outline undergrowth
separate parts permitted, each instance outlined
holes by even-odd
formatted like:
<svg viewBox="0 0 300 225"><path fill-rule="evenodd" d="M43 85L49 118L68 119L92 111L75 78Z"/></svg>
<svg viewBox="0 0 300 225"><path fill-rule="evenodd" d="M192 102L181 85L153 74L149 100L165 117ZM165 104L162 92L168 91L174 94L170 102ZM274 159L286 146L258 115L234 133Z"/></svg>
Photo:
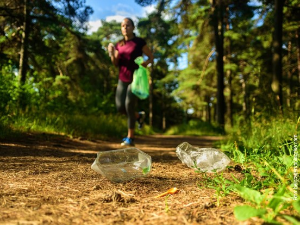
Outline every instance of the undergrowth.
<svg viewBox="0 0 300 225"><path fill-rule="evenodd" d="M127 120L125 116L112 114L86 115L88 116L78 114L70 115L63 115L65 114L57 115L52 114L42 115L27 115L4 116L0 118L0 138L14 136L19 133L34 132L52 133L64 135L71 137L83 137L87 139L97 139L120 138L127 134ZM150 134L154 132L146 125L142 130L136 130L136 134Z"/></svg>
<svg viewBox="0 0 300 225"><path fill-rule="evenodd" d="M201 136L206 135L210 136L221 135L223 134L223 129L220 128L220 127L212 125L211 123L193 119L193 120L188 121L188 123L173 126L166 131L165 134L170 135L186 135Z"/></svg>
<svg viewBox="0 0 300 225"><path fill-rule="evenodd" d="M34 132L52 133L66 135L70 137L83 137L89 139L93 139L120 138L127 134L127 120L126 116L115 114L83 115L77 114L63 114L59 115L53 114L19 114L21 115L0 116L0 137L5 137L14 136L19 133ZM171 127L165 134L172 135L192 135L196 136L209 135L221 135L223 130L206 122L194 120L191 120L186 124ZM146 124L145 123L142 130L136 129L136 135L149 135L158 132Z"/></svg>
<svg viewBox="0 0 300 225"><path fill-rule="evenodd" d="M285 119L275 119L258 118L246 126L242 127L231 133L227 141L223 143L221 147L231 158L237 164L236 166L242 174L243 179L239 179L231 174L231 178L224 178L223 173L215 174L209 178L204 172L202 185L215 190L218 205L223 196L233 193L237 194L245 200L245 204L234 207L234 214L237 219L242 221L247 220L253 217L258 217L264 220L268 224L299 224L300 219L299 215L300 211L300 200L298 194L298 179L299 165L298 150L299 128L300 118L296 121Z"/></svg>

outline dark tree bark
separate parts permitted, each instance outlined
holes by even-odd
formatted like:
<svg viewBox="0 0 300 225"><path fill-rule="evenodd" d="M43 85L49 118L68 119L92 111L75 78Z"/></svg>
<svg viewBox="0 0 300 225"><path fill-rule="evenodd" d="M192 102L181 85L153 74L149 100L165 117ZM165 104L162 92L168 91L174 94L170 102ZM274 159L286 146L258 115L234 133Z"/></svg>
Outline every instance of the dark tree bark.
<svg viewBox="0 0 300 225"><path fill-rule="evenodd" d="M232 111L233 107L233 99L232 80L232 71L233 70L229 69L226 71L226 75L228 80L228 87L229 93L227 101L227 115L231 128L233 125L233 115ZM229 37L228 39L228 44L226 61L229 63L230 63L231 51L231 41ZM230 30L229 17L229 7L227 7L226 10L226 19L227 17L226 24L226 31L228 31Z"/></svg>
<svg viewBox="0 0 300 225"><path fill-rule="evenodd" d="M19 69L20 93L19 100L20 110L25 111L27 103L26 104L26 99L25 94L24 85L26 81L26 77L28 66L28 46L29 26L29 8L28 10L29 2L31 0L24 0L23 16L22 33L21 40L21 44L19 62Z"/></svg>
<svg viewBox="0 0 300 225"><path fill-rule="evenodd" d="M205 120L210 123L211 123L211 110L210 101L210 97L209 95L205 95L205 102L207 103L206 107L205 116Z"/></svg>
<svg viewBox="0 0 300 225"><path fill-rule="evenodd" d="M275 14L274 29L273 44L272 42L273 48L273 56L272 60L273 70L272 89L275 94L276 94L279 105L281 111L283 110L282 87L282 32L283 14L283 10L284 0L275 0L275 8L274 12Z"/></svg>
<svg viewBox="0 0 300 225"><path fill-rule="evenodd" d="M297 91L299 99L298 97L299 100L300 98L300 28L296 30L297 47L297 60L298 76L298 89Z"/></svg>
<svg viewBox="0 0 300 225"><path fill-rule="evenodd" d="M220 126L224 128L225 124L225 109L224 88L224 65L223 58L224 54L223 47L224 40L223 19L223 5L221 0L213 0L213 17L214 27L215 41L216 49L217 61L216 65L217 69L217 121Z"/></svg>
<svg viewBox="0 0 300 225"><path fill-rule="evenodd" d="M292 69L288 69L287 73L287 77L288 85L286 87L286 96L287 94L286 103L288 108L290 108L292 104L291 93L292 95L293 85L292 79L293 75L293 71ZM290 60L291 58L292 47L292 43L290 40L288 43L288 49L287 47L288 53L288 59ZM292 65L291 61L289 63L290 68L291 66L292 68L291 63Z"/></svg>
<svg viewBox="0 0 300 225"><path fill-rule="evenodd" d="M29 15L28 4L30 0L24 0L23 19L22 31L21 44L20 54L19 67L19 72L20 82L22 86L25 83L26 79L27 68L28 60L28 45L29 25Z"/></svg>
<svg viewBox="0 0 300 225"><path fill-rule="evenodd" d="M150 91L149 89L149 126L152 127L153 125L153 86L154 82L153 75L153 68L154 66L152 62L151 67L150 74L149 87ZM153 48L152 49L153 51Z"/></svg>
<svg viewBox="0 0 300 225"><path fill-rule="evenodd" d="M247 121L249 118L250 113L249 98L249 94L247 88L247 80L245 75L242 80L241 78L242 87L243 103L242 105L244 117Z"/></svg>

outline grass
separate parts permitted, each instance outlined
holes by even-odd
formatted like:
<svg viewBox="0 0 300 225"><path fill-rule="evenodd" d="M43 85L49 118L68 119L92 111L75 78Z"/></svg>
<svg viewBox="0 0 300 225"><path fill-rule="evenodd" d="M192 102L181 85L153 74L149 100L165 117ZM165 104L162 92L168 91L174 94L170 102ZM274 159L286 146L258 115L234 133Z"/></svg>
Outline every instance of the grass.
<svg viewBox="0 0 300 225"><path fill-rule="evenodd" d="M202 121L193 119L188 122L189 123L177 125L170 128L165 132L165 134L170 135L183 135L202 136L218 136L223 134L223 130L222 129L207 122Z"/></svg>
<svg viewBox="0 0 300 225"><path fill-rule="evenodd" d="M120 138L127 134L127 121L126 116L114 114L87 115L73 114L69 115L63 114L59 115L51 114L47 114L43 115L39 114L32 115L26 114L21 115L5 116L0 117L0 137L14 136L18 133L27 132L33 132L52 133L66 135L72 137L83 137L89 139L95 139ZM171 127L165 134L170 135L191 135L196 136L211 135L209 136L218 135L222 135L222 130L217 127L205 122L198 120L190 120L187 124L183 124ZM136 129L136 134L141 135L149 135L158 132L146 124L144 124L143 130Z"/></svg>
<svg viewBox="0 0 300 225"><path fill-rule="evenodd" d="M257 117L259 118L254 118L246 125L233 129L228 140L228 143L232 143L237 142L240 151L244 151L244 149L252 150L250 151L255 154L259 154L263 152L268 152L272 151L272 153L278 155L286 154L291 154L291 152L288 153L289 147L293 142L293 137L296 131L297 119L273 118L261 117Z"/></svg>
<svg viewBox="0 0 300 225"><path fill-rule="evenodd" d="M245 205L235 206L234 214L237 219L243 221L253 217L258 217L264 220L268 224L299 224L300 202L298 195L298 167L299 163L297 138L299 133L299 126L300 118L295 120L280 118L252 118L250 124L233 130L228 139L221 146L236 164L240 165L242 169L243 179L238 179L232 175L232 179L224 178L222 174L217 174L213 177L203 177L207 187L215 189L216 193L217 199L232 193L241 196L245 201Z"/></svg>
<svg viewBox="0 0 300 225"><path fill-rule="evenodd" d="M125 116L112 114L108 115L104 114L99 114L98 116L92 115L88 115L88 116L76 114L72 115L65 115L63 114L59 115L50 114L46 115L23 115L4 117L0 117L0 137L5 137L14 136L18 133L30 132L51 133L66 135L72 137L83 137L87 139L96 139L119 138L127 134L127 120ZM145 126L142 130L136 130L137 134L149 134L153 133L149 126Z"/></svg>

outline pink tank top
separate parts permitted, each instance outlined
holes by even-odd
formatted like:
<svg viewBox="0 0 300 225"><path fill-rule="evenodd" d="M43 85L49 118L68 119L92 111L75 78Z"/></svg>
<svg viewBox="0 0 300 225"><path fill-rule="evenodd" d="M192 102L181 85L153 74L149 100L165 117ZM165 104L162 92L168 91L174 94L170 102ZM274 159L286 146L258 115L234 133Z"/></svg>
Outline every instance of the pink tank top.
<svg viewBox="0 0 300 225"><path fill-rule="evenodd" d="M116 49L117 51L118 49L119 67L119 79L124 82L132 82L134 70L135 70L139 67L138 66L134 61L138 56L142 56L143 52L142 49L146 44L145 40L141 38L137 37L134 37L134 38L130 40L125 42L125 45L121 46L117 42Z"/></svg>

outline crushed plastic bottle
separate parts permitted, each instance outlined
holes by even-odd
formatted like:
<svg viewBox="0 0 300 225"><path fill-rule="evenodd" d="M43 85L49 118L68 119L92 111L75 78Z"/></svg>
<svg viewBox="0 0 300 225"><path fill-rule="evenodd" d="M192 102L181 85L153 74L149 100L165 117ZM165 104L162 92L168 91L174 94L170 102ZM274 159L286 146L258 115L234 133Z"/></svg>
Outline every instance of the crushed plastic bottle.
<svg viewBox="0 0 300 225"><path fill-rule="evenodd" d="M150 173L151 169L151 162L152 164L151 156L134 147L129 148L107 151L101 151L97 153L97 157L91 166L91 168L113 182L123 182L145 176Z"/></svg>
<svg viewBox="0 0 300 225"><path fill-rule="evenodd" d="M184 142L182 143L176 147L176 154L181 161L189 167L194 169L199 170L202 172L219 172L225 169L226 167L230 162L230 158L221 151L217 149L211 148L200 148L194 147L188 143Z"/></svg>

